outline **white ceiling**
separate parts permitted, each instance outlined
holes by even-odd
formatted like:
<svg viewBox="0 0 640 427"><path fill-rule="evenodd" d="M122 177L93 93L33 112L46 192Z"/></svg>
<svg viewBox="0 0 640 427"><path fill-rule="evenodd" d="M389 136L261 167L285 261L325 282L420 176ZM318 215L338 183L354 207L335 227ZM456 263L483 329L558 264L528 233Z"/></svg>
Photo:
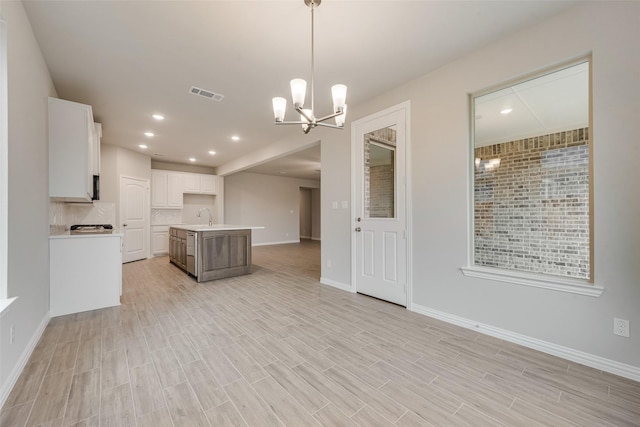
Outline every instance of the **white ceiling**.
<svg viewBox="0 0 640 427"><path fill-rule="evenodd" d="M516 84L475 98L475 147L496 144L541 135L588 126L589 120L589 63L583 63ZM506 114L500 114L505 110L511 110Z"/></svg>
<svg viewBox="0 0 640 427"><path fill-rule="evenodd" d="M288 83L294 77L310 78L310 13L303 0L261 1L40 1L24 0L23 3L50 72L59 97L92 105L95 119L103 124L103 142L139 151L138 144L146 143L148 155L163 154L158 160L189 164L188 157L196 157L195 165L216 167L301 130L296 126L274 126L270 98L277 96L290 97ZM576 2L550 1L390 1L324 0L315 15L316 102L317 116L330 110L330 85L341 82L348 86L347 104L355 105L439 67L490 42L570 7ZM220 103L189 94L192 85L224 95ZM281 158L271 171L264 165L252 171L280 174L284 167ZM155 122L150 115L159 112L167 116L163 122ZM157 136L147 139L142 133L152 130ZM239 135L240 141L232 142L231 135ZM217 154L210 157L208 150L215 150Z"/></svg>

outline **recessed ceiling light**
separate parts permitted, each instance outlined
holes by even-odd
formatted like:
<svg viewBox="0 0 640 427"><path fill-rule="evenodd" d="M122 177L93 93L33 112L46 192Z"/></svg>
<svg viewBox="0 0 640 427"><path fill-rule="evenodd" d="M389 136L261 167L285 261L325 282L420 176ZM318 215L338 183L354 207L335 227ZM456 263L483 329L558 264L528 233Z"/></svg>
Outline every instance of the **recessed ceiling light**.
<svg viewBox="0 0 640 427"><path fill-rule="evenodd" d="M232 140L236 142L239 141L240 138L238 138L240 137L235 135L231 137Z"/></svg>
<svg viewBox="0 0 640 427"><path fill-rule="evenodd" d="M162 115L160 114L153 114L152 117L156 120L160 121L165 119L166 118Z"/></svg>
<svg viewBox="0 0 640 427"><path fill-rule="evenodd" d="M144 144L139 144L138 147L142 149L144 149L148 148L148 146Z"/></svg>
<svg viewBox="0 0 640 427"><path fill-rule="evenodd" d="M192 157L193 158L189 158L190 163L191 162L195 162L196 160L196 159Z"/></svg>
<svg viewBox="0 0 640 427"><path fill-rule="evenodd" d="M154 135L154 133L149 131L145 132L144 131L144 135L148 137L153 137Z"/></svg>
<svg viewBox="0 0 640 427"><path fill-rule="evenodd" d="M512 109L511 108L507 108L500 111L500 113L504 115L508 114L512 112Z"/></svg>
<svg viewBox="0 0 640 427"><path fill-rule="evenodd" d="M215 155L217 153L213 150L211 150L207 152L211 155Z"/></svg>

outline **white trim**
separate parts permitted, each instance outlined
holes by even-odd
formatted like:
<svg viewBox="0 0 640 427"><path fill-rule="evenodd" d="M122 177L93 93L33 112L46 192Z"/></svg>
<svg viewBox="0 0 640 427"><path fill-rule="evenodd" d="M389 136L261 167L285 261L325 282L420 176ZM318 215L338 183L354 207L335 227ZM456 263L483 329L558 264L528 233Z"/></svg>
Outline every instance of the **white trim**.
<svg viewBox="0 0 640 427"><path fill-rule="evenodd" d="M316 241L321 241L321 238L317 237L311 237L311 240Z"/></svg>
<svg viewBox="0 0 640 427"><path fill-rule="evenodd" d="M253 243L252 241L252 247L259 246L277 245L284 244L300 243L300 240L290 240L288 241L266 242L262 243Z"/></svg>
<svg viewBox="0 0 640 427"><path fill-rule="evenodd" d="M411 101L407 100L402 104L405 109L405 166L405 225L406 263L407 270L406 273L406 307L408 308L412 305L413 297L413 262L412 239L413 235L412 224L412 189L411 148Z"/></svg>
<svg viewBox="0 0 640 427"><path fill-rule="evenodd" d="M122 249L123 263L134 261L136 260L126 261L124 260L125 250L126 231L123 226L123 211L125 210L125 206L122 202L123 195L121 189L122 189L123 179L139 181L146 185L143 203L143 212L147 212L147 219L144 225L143 240L146 244L144 259L148 259L152 256L151 245L151 206L150 179L146 178L127 175L120 175L119 179L118 188L119 197L118 198L120 206L118 219L119 221L118 227L121 231L122 235L121 247Z"/></svg>
<svg viewBox="0 0 640 427"><path fill-rule="evenodd" d="M568 279L552 276L484 267L471 266L473 267L462 267L461 270L465 276L491 280L519 285L528 286L594 297L600 297L604 291L604 287L593 285L585 281L576 279Z"/></svg>
<svg viewBox="0 0 640 427"><path fill-rule="evenodd" d="M320 279L320 283L324 285L330 286L338 289L341 290L352 293L355 293L355 289L350 285L339 282L329 279L322 277Z"/></svg>
<svg viewBox="0 0 640 427"><path fill-rule="evenodd" d="M12 297L10 298L0 298L0 319L3 317L4 313L9 311L10 307L18 298L19 297Z"/></svg>
<svg viewBox="0 0 640 427"><path fill-rule="evenodd" d="M0 389L0 408L2 408L12 389L17 381L32 353L35 347L39 341L50 319L49 313L47 312L42 321L32 336L30 340L16 364L4 383L2 385Z"/></svg>
<svg viewBox="0 0 640 427"><path fill-rule="evenodd" d="M469 329L513 343L517 344L571 361L633 380L640 381L640 367L630 365L581 351L534 338L507 330L484 324L465 318L418 305L412 305L412 311L430 317L449 323Z"/></svg>
<svg viewBox="0 0 640 427"><path fill-rule="evenodd" d="M488 94L565 69L586 63L589 67L589 100L589 120L586 125L590 130L590 139L594 139L591 126L593 122L593 85L592 54L588 53L567 60L550 67L540 68L532 72L496 85L468 94L469 112L468 120L469 132L469 141L467 145L467 202L467 220L468 226L467 267L461 267L462 272L467 276L494 280L513 284L529 286L576 294L598 297L602 295L604 288L600 286L596 286L585 280L558 277L547 274L537 274L499 268L490 268L475 265L475 147L475 98ZM594 192L593 153L593 140L589 144L589 245L590 277L594 277L594 207L593 196Z"/></svg>
<svg viewBox="0 0 640 427"><path fill-rule="evenodd" d="M5 20L0 19L0 299L8 298L8 278L7 274L8 260L8 113L7 58L7 32Z"/></svg>
<svg viewBox="0 0 640 427"><path fill-rule="evenodd" d="M378 119L397 112L402 111L404 116L405 124L405 139L404 143L405 171L403 182L405 186L405 239L406 269L405 276L406 280L405 305L408 309L411 305L413 292L412 271L412 246L411 242L412 230L412 187L410 162L411 132L411 101L407 100L357 120L351 123L351 221L355 221L356 216L357 198L358 192L356 186L357 179L355 162L357 158L357 127L362 123ZM357 292L356 279L356 251L357 247L355 234L353 230L356 222L349 222L352 226L351 231L351 283L346 290L353 293Z"/></svg>

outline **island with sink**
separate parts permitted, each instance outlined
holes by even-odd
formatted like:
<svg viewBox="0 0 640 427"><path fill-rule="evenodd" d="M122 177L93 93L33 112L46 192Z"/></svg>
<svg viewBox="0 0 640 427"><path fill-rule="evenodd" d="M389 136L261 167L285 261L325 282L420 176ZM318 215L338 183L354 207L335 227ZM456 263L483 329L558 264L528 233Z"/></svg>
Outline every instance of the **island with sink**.
<svg viewBox="0 0 640 427"><path fill-rule="evenodd" d="M251 273L251 230L265 228L257 226L243 226L223 224L198 224L196 225L174 225L169 228L169 261L197 279L197 282L201 282L247 274Z"/></svg>

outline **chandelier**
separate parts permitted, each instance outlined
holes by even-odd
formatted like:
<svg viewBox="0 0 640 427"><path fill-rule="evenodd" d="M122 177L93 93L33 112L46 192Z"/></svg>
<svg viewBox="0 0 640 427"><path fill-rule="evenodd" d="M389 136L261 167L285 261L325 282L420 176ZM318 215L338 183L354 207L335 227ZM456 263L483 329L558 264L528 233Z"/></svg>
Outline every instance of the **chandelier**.
<svg viewBox="0 0 640 427"><path fill-rule="evenodd" d="M292 99L295 110L300 114L300 121L284 121L287 99L280 97L274 97L272 100L276 125L288 124L297 124L301 125L305 135L313 128L317 126L322 126L340 129L344 128L347 106L345 103L347 86L341 84L337 84L331 87L333 102L333 113L323 117L316 118L314 114L314 9L320 5L321 0L304 0L304 2L311 10L311 109L305 109L304 104L307 82L303 79L297 78L290 81ZM323 123L331 118L335 118L335 124Z"/></svg>

